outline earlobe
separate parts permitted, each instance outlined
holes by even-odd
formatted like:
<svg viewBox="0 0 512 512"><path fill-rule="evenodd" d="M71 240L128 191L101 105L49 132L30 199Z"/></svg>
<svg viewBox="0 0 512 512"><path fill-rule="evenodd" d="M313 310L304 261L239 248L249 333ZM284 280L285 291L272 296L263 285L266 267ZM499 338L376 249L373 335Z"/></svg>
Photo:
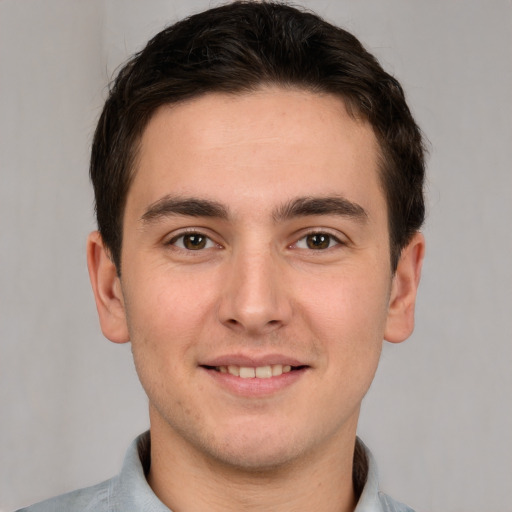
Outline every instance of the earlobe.
<svg viewBox="0 0 512 512"><path fill-rule="evenodd" d="M90 234L87 241L87 260L90 279L93 290L101 328L104 335L111 341L117 343L124 343L130 341L127 325L124 303L120 281L114 264L99 232L95 231Z"/></svg>
<svg viewBox="0 0 512 512"><path fill-rule="evenodd" d="M408 245L403 249L393 280L384 339L393 343L398 343L404 341L412 334L414 327L414 314L416 297L420 279L425 250L425 243L424 236L418 232L413 237Z"/></svg>

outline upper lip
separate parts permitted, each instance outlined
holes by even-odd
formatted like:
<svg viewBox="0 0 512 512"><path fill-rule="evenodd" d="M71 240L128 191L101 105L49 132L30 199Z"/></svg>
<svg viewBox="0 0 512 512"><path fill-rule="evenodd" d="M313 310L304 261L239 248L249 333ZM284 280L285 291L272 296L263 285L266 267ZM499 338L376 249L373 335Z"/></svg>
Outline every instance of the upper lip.
<svg viewBox="0 0 512 512"><path fill-rule="evenodd" d="M304 362L292 357L280 354L267 354L259 356L252 356L241 354L227 354L208 359L200 363L201 366L210 366L214 367L227 366L231 365L245 367L258 367L282 364L280 365L299 366L307 366Z"/></svg>

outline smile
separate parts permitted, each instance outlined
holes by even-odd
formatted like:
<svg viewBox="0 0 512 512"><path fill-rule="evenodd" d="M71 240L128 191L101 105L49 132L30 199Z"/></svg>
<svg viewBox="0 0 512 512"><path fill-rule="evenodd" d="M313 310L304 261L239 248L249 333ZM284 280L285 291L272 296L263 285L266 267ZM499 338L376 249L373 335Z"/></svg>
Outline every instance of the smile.
<svg viewBox="0 0 512 512"><path fill-rule="evenodd" d="M213 369L221 373L227 373L245 379L257 378L260 379L267 379L279 376L292 370L292 366L288 365L274 364L276 365L269 365L254 367L230 365L226 366L218 366Z"/></svg>
<svg viewBox="0 0 512 512"><path fill-rule="evenodd" d="M199 365L213 381L222 388L232 394L247 398L259 398L271 396L291 386L305 375L310 366L286 357L274 356L263 357L258 361L251 358L240 356L227 356ZM278 363L276 359L282 359Z"/></svg>

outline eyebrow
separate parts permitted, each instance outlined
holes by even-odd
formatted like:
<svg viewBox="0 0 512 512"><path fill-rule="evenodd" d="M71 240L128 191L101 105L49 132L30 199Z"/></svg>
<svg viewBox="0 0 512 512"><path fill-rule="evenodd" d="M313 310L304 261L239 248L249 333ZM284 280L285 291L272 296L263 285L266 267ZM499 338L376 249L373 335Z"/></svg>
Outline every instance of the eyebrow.
<svg viewBox="0 0 512 512"><path fill-rule="evenodd" d="M367 220L368 215L365 209L358 204L339 196L328 196L326 197L302 197L294 199L279 208L274 212L273 217L276 222L284 220L288 220L295 217L322 215L335 215L347 217L363 222Z"/></svg>
<svg viewBox="0 0 512 512"><path fill-rule="evenodd" d="M141 217L141 220L145 223L150 223L166 217L177 215L196 217L204 217L228 219L228 211L224 206L217 202L203 199L193 198L182 198L169 196L165 196L154 203L152 203Z"/></svg>
<svg viewBox="0 0 512 512"><path fill-rule="evenodd" d="M335 215L348 217L364 222L368 217L366 210L358 204L339 196L328 196L326 197L301 197L291 200L275 210L272 215L274 222L289 220L298 217L322 215ZM145 223L151 223L170 216L178 215L196 217L218 218L226 221L229 217L229 213L226 207L220 203L209 200L197 198L183 198L171 196L165 196L149 206L140 219Z"/></svg>

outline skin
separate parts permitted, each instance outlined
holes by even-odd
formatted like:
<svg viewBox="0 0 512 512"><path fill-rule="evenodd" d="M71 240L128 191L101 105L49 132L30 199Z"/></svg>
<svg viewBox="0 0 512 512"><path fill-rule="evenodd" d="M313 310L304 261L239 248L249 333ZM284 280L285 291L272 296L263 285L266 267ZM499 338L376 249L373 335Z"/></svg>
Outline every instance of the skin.
<svg viewBox="0 0 512 512"><path fill-rule="evenodd" d="M376 371L383 339L397 343L409 337L414 325L414 305L424 251L424 239L418 232L403 251L396 273L391 273L387 207L378 176L378 145L370 125L349 116L340 98L297 90L264 87L255 93L236 95L210 94L188 102L159 108L144 131L123 222L122 277L118 275L98 232L89 235L88 262L103 334L115 343L131 342L137 372L149 398L152 445L152 465L148 481L159 498L173 510L353 510L355 502L351 479L353 451L360 405ZM294 359L303 367L283 384L266 391L261 378L241 389L204 365L215 360L242 357L255 362L268 358ZM315 198L322 208L296 208L300 198ZM191 197L200 208L191 215Z"/></svg>

